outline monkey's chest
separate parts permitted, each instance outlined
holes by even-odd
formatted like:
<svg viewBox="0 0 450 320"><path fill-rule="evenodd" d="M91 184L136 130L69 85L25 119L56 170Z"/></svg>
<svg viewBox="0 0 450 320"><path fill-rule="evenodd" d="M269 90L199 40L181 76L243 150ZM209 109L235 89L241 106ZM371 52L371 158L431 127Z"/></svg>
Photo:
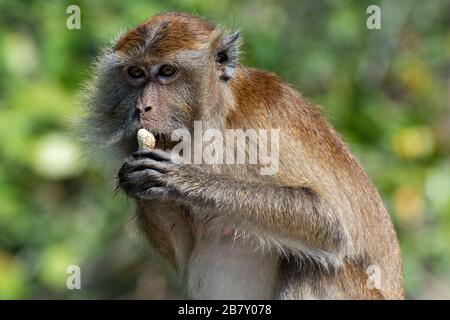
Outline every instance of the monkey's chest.
<svg viewBox="0 0 450 320"><path fill-rule="evenodd" d="M251 244L231 235L230 230L222 229L218 231L200 235L193 250L187 270L187 278L190 295L197 299L269 299L274 298L276 288L278 259L275 254L265 254L249 245Z"/></svg>

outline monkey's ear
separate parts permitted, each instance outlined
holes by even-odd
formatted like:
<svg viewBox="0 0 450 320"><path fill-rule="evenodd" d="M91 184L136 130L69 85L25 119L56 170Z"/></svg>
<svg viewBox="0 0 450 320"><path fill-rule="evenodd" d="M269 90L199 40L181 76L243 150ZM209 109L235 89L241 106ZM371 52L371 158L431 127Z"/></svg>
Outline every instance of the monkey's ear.
<svg viewBox="0 0 450 320"><path fill-rule="evenodd" d="M233 75L236 66L238 62L238 56L240 41L239 35L239 31L237 31L228 34L224 34L220 37L214 53L215 55L215 59L219 74L219 79L223 81L228 81Z"/></svg>

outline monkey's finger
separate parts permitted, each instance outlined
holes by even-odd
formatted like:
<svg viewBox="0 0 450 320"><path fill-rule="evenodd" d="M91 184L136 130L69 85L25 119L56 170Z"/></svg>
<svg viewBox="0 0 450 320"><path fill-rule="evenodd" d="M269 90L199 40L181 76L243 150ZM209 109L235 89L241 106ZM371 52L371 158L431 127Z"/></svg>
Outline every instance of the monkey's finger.
<svg viewBox="0 0 450 320"><path fill-rule="evenodd" d="M144 169L146 170L136 171L131 173L127 175L126 179L131 182L136 182L134 183L143 185L142 184L150 182L157 182L159 183L164 181L163 176L164 178L164 174L152 169Z"/></svg>
<svg viewBox="0 0 450 320"><path fill-rule="evenodd" d="M149 187L156 184L160 185L163 180L163 174L151 169L148 169L140 171L119 175L119 184L123 189L132 191L141 190L145 187L144 185L147 184L146 186Z"/></svg>
<svg viewBox="0 0 450 320"><path fill-rule="evenodd" d="M167 163L153 160L153 159L144 158L144 159L135 160L128 163L128 167L130 171L130 172L143 171L141 170L151 169L157 171L161 173L166 173L170 171L171 167L171 165Z"/></svg>
<svg viewBox="0 0 450 320"><path fill-rule="evenodd" d="M125 162L119 170L118 172L118 176L119 180L124 180L125 178L130 172L129 160L126 160Z"/></svg>
<svg viewBox="0 0 450 320"><path fill-rule="evenodd" d="M147 172L147 175L139 174L131 174L119 179L119 186L123 189L128 193L130 193L134 195L141 192L145 191L147 189L154 187L162 187L163 185L162 181L154 175L150 178Z"/></svg>
<svg viewBox="0 0 450 320"><path fill-rule="evenodd" d="M152 150L141 150L133 153L132 156L135 158L143 158L141 157L150 158L159 161L171 161L172 157L171 153L160 149L154 149Z"/></svg>

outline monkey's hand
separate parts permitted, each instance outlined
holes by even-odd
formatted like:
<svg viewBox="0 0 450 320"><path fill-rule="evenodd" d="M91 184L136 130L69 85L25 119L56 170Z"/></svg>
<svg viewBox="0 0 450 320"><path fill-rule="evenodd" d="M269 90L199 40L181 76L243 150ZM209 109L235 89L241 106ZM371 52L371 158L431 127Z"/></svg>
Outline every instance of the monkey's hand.
<svg viewBox="0 0 450 320"><path fill-rule="evenodd" d="M178 193L172 182L173 178L177 176L177 172L183 170L184 165L180 157L172 153L157 149L146 150L133 153L131 157L125 161L118 174L119 185L125 192L129 196L137 199L160 200L165 201L177 199Z"/></svg>

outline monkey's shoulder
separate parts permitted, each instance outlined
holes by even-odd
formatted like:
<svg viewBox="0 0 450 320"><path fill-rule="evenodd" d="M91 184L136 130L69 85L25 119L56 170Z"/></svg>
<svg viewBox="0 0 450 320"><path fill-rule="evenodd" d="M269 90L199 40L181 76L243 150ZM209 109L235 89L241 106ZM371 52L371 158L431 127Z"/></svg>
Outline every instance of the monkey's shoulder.
<svg viewBox="0 0 450 320"><path fill-rule="evenodd" d="M244 120L261 124L274 126L278 127L287 125L307 119L311 118L324 120L320 109L307 101L301 95L296 89L276 74L253 68L247 68L240 66L237 69L236 76L230 80L230 85L235 101L235 105L228 117L229 123L240 123Z"/></svg>

